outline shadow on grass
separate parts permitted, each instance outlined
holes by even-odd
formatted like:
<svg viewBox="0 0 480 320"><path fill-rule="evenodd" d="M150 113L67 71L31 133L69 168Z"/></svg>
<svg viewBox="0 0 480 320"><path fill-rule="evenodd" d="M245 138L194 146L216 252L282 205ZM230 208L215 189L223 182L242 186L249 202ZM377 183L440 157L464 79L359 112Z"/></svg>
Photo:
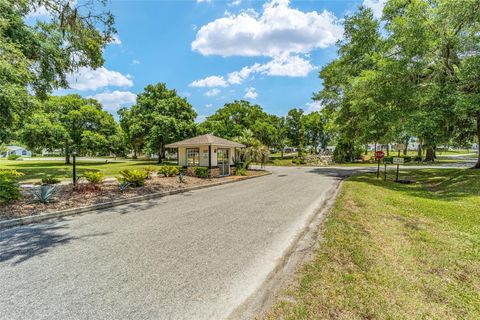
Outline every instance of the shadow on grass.
<svg viewBox="0 0 480 320"><path fill-rule="evenodd" d="M413 184L402 184L393 182L394 176L393 172L389 174L389 177L386 182L381 179L377 179L375 175L369 174L362 174L354 175L348 179L351 181L358 182L372 185L390 190L397 191L410 196L419 197L432 200L453 201L462 198L480 196L480 170L462 169L414 169L416 170L400 171L400 179L413 180L417 182Z"/></svg>
<svg viewBox="0 0 480 320"><path fill-rule="evenodd" d="M72 241L91 237L107 235L109 233L103 233L87 235L79 237L73 237L63 231L68 225L59 225L56 221L44 223L22 227L17 227L1 231L0 234L0 263L10 261L15 265L37 256L43 254L56 247L67 244Z"/></svg>

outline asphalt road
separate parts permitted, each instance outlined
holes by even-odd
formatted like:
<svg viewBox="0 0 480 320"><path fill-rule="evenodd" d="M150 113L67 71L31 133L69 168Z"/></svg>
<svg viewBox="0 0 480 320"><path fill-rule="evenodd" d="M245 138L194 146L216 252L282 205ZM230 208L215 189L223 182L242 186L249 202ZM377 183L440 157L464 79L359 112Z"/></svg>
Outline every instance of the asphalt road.
<svg viewBox="0 0 480 320"><path fill-rule="evenodd" d="M0 319L221 319L225 318L253 292L273 269L295 237L323 201L327 193L349 169L287 168L273 168L273 175L148 201L38 224L4 230L0 232Z"/></svg>

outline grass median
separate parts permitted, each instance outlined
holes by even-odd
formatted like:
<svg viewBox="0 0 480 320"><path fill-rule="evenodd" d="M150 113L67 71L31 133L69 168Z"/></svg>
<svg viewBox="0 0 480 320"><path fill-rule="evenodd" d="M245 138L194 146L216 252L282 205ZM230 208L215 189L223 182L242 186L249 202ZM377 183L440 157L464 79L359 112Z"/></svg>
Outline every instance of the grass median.
<svg viewBox="0 0 480 320"><path fill-rule="evenodd" d="M299 270L294 286L289 288L267 315L267 319L439 319L478 319L480 312L480 170L460 169L429 169L403 171L400 177L417 180L415 184L406 185L387 181L377 180L373 174L356 175L345 181L341 193L335 206L324 225L323 240L316 252L313 260Z"/></svg>

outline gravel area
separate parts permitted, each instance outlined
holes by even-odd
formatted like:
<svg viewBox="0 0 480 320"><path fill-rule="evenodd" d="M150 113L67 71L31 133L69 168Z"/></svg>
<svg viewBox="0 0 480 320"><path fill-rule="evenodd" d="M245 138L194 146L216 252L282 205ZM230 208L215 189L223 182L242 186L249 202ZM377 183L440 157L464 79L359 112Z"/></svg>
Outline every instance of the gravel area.
<svg viewBox="0 0 480 320"><path fill-rule="evenodd" d="M22 189L23 199L4 205L0 205L0 220L10 219L39 214L80 207L143 195L152 193L182 189L194 186L206 185L228 180L235 180L242 177L232 176L208 179L204 179L193 177L186 177L186 182L180 182L178 177L166 177L154 176L146 181L145 186L136 188L130 187L124 193L120 192L118 181L108 181L103 183L96 189L92 188L88 183L81 182L76 191L71 184L65 185L56 185L57 190L53 201L48 204L43 204L33 200L32 196L28 188ZM251 170L247 172L247 176L260 175L262 171Z"/></svg>

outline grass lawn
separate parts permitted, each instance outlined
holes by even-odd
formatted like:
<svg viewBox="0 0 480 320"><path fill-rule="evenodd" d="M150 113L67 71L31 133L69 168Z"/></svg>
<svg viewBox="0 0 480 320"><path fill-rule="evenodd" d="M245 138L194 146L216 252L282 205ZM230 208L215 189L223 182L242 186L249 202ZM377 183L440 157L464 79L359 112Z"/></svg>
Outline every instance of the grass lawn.
<svg viewBox="0 0 480 320"><path fill-rule="evenodd" d="M298 271L295 285L287 290L285 299L281 298L265 318L270 319L478 319L480 315L480 170L460 169L423 169L402 172L401 177L415 179L417 184L405 185L376 179L373 174L356 175L345 181L336 205L325 222L322 242L315 253L314 259Z"/></svg>
<svg viewBox="0 0 480 320"><path fill-rule="evenodd" d="M0 169L15 169L25 174L20 181L23 183L32 183L40 181L43 177L50 176L54 176L63 179L70 179L72 176L72 165L65 165L63 161L45 160L40 161L30 160L17 161L5 160L0 160ZM118 160L114 162L111 160L107 163L101 160L99 161L77 161L77 171L80 176L86 171L97 171L101 172L108 177L113 177L119 175L120 170L131 169L140 169L144 167L156 165L156 161L130 160Z"/></svg>

